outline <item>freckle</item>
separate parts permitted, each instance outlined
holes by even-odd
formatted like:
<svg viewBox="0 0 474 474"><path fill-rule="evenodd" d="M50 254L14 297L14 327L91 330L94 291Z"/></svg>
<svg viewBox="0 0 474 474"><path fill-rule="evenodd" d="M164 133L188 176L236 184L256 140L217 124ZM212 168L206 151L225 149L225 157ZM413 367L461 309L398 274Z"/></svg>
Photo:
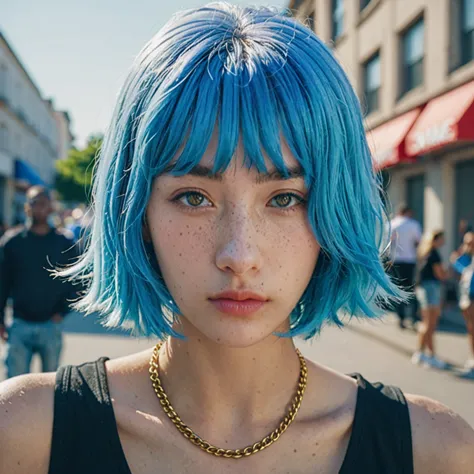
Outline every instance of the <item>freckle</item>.
<svg viewBox="0 0 474 474"><path fill-rule="evenodd" d="M179 253L180 258L182 255L182 253Z"/></svg>
<svg viewBox="0 0 474 474"><path fill-rule="evenodd" d="M184 234L181 232L180 235L181 236Z"/></svg>
<svg viewBox="0 0 474 474"><path fill-rule="evenodd" d="M294 453L297 453L297 449L294 449Z"/></svg>
<svg viewBox="0 0 474 474"><path fill-rule="evenodd" d="M312 456L315 457L316 455L316 453L313 453Z"/></svg>

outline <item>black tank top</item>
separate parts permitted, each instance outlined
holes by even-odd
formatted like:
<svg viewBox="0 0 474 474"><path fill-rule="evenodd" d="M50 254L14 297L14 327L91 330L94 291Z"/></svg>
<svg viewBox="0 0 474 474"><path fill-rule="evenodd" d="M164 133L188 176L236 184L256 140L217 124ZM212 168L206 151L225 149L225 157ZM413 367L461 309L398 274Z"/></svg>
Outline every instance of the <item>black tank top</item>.
<svg viewBox="0 0 474 474"><path fill-rule="evenodd" d="M105 363L108 359L104 357L94 362L86 363L79 366L64 366L58 370L55 389L53 431L49 474L132 474L126 460L119 436L107 382ZM352 374L358 384L357 402L349 446L339 474L413 474L413 461L410 419L406 400L400 389L380 384L371 384L358 374Z"/></svg>

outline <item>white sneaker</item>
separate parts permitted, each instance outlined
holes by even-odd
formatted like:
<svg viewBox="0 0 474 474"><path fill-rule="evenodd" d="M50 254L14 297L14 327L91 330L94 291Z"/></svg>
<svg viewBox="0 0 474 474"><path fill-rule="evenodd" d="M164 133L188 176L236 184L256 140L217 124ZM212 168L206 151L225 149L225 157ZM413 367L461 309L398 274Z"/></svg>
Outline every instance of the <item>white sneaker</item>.
<svg viewBox="0 0 474 474"><path fill-rule="evenodd" d="M464 366L464 369L473 369L474 371L474 359L470 359L468 360L467 360Z"/></svg>
<svg viewBox="0 0 474 474"><path fill-rule="evenodd" d="M425 362L426 361L428 356L424 353L420 351L416 351L412 356L411 360L412 364L417 365L418 365Z"/></svg>
<svg viewBox="0 0 474 474"><path fill-rule="evenodd" d="M442 370L443 370L447 369L448 365L446 362L441 360L435 356L426 356L426 360L424 361L424 365L428 367L437 369Z"/></svg>
<svg viewBox="0 0 474 474"><path fill-rule="evenodd" d="M465 368L458 372L458 377L469 380L474 380L474 367L470 368Z"/></svg>

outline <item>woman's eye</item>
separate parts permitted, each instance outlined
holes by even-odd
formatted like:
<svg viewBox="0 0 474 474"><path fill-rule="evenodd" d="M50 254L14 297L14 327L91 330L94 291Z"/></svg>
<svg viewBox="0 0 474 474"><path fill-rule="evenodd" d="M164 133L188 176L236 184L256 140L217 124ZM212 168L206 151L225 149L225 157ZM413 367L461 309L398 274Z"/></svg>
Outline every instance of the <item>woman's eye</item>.
<svg viewBox="0 0 474 474"><path fill-rule="evenodd" d="M189 191L176 196L173 200L178 202L183 205L187 207L196 208L203 207L207 207L211 205L209 201L202 193L195 191Z"/></svg>
<svg viewBox="0 0 474 474"><path fill-rule="evenodd" d="M300 196L293 193L282 193L272 198L271 201L272 207L280 208L281 209L292 208L296 206L304 203L304 199Z"/></svg>

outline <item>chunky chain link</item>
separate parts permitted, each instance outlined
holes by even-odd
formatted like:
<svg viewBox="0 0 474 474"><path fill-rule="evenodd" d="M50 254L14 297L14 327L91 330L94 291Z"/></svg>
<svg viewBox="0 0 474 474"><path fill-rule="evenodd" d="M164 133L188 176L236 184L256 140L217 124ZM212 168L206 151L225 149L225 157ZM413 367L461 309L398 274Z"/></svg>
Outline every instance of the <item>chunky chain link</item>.
<svg viewBox="0 0 474 474"><path fill-rule="evenodd" d="M188 427L180 418L172 406L162 386L159 376L159 372L158 355L163 343L160 343L155 346L150 362L150 378L155 392L164 411L181 434L191 442L198 447L209 454L219 457L238 459L244 457L252 455L265 449L278 440L294 420L300 407L301 403L307 383L308 372L305 360L300 351L296 349L297 354L300 360L300 373L297 391L292 401L291 406L287 414L281 421L278 427L272 432L260 441L241 449L225 449L214 446L201 438Z"/></svg>

